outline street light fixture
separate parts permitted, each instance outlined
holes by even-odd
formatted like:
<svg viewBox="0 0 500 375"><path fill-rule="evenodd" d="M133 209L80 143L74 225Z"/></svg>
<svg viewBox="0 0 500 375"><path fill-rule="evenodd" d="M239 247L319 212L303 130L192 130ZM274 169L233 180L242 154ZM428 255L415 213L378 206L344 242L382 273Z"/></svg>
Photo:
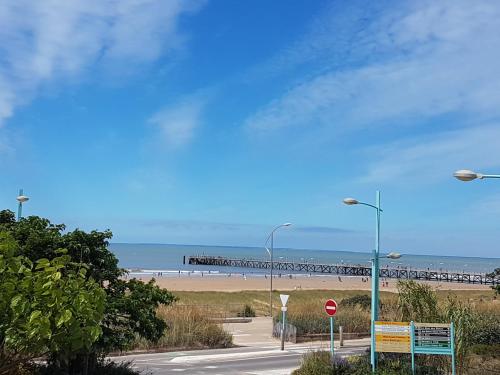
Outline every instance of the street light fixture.
<svg viewBox="0 0 500 375"><path fill-rule="evenodd" d="M29 197L25 196L23 193L23 189L19 189L19 194L16 199L19 203L18 206L18 215L17 220L19 221L22 217L22 205L29 200Z"/></svg>
<svg viewBox="0 0 500 375"><path fill-rule="evenodd" d="M380 239L380 215L382 211L380 204L380 191L376 191L376 204L374 205L367 203L361 202L353 198L346 198L342 201L347 205L355 205L360 204L376 209L376 225L375 248L372 253L372 265L371 278L372 282L371 305L371 353L370 360L371 358L372 371L375 372L376 364L375 341L375 323L378 319L379 284L379 261ZM395 252L390 255L394 256Z"/></svg>
<svg viewBox="0 0 500 375"><path fill-rule="evenodd" d="M468 182L476 179L493 178L500 178L500 175L489 175L473 172L475 171L467 170L459 170L454 173L454 177L462 181Z"/></svg>
<svg viewBox="0 0 500 375"><path fill-rule="evenodd" d="M273 275L273 258L274 236L274 232L283 227L288 227L292 225L292 224L287 222L287 223L282 224L275 227L271 232L267 238L264 246L270 257L270 315L272 319L273 317L272 293ZM270 248L266 247L269 242L270 240Z"/></svg>
<svg viewBox="0 0 500 375"><path fill-rule="evenodd" d="M385 257L391 259L397 259L401 258L401 254L396 252L392 252L388 253Z"/></svg>

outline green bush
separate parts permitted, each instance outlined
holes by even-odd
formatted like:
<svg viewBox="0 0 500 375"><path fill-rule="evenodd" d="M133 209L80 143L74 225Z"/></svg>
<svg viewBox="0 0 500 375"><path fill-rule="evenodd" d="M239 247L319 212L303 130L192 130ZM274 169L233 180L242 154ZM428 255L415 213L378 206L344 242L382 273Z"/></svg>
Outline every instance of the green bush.
<svg viewBox="0 0 500 375"><path fill-rule="evenodd" d="M99 361L95 368L94 374L105 375L133 375L144 374L137 371L132 368L132 362L127 362L117 363L109 361ZM67 373L56 367L52 365L34 365L27 374L34 375L66 375Z"/></svg>
<svg viewBox="0 0 500 375"><path fill-rule="evenodd" d="M370 310L371 308L371 298L370 296L365 294L360 294L362 295L356 295L342 299L339 305L343 308L346 307L351 307L358 306L363 309L366 310Z"/></svg>
<svg viewBox="0 0 500 375"><path fill-rule="evenodd" d="M483 344L496 345L500 344L500 316L482 315L478 320L476 329L474 333L474 337L473 342L477 344Z"/></svg>
<svg viewBox="0 0 500 375"><path fill-rule="evenodd" d="M343 375L352 374L352 369L350 365L346 360L339 358L332 362L330 352L324 351L314 351L304 355L300 368L296 370L291 374L296 375Z"/></svg>
<svg viewBox="0 0 500 375"><path fill-rule="evenodd" d="M250 305L246 304L245 304L242 310L243 311L238 312L237 316L240 317L255 317L256 315L255 310Z"/></svg>
<svg viewBox="0 0 500 375"><path fill-rule="evenodd" d="M209 319L203 311L189 307L179 306L161 306L158 310L157 314L166 322L168 329L160 340L156 342L148 341L137 337L132 349L163 349L184 348L194 349L195 348L224 348L232 346L232 335L225 331L221 325Z"/></svg>
<svg viewBox="0 0 500 375"><path fill-rule="evenodd" d="M358 356L352 357L347 360L337 357L332 363L330 353L326 351L315 351L304 355L299 369L296 370L291 374L296 375L371 375L372 373L370 362L369 355ZM411 375L411 370L408 356L403 356L396 354L387 354L383 355L379 355L378 365L376 375ZM420 367L416 374L421 375L436 375L444 373L434 367L430 372L424 367Z"/></svg>
<svg viewBox="0 0 500 375"><path fill-rule="evenodd" d="M478 344L471 347L471 352L474 354L479 355L485 357L491 357L500 358L500 344L489 345L483 344Z"/></svg>
<svg viewBox="0 0 500 375"><path fill-rule="evenodd" d="M297 328L297 335L312 334L322 334L330 332L330 321L323 310L313 310L303 305L298 307L290 307L287 317L287 322L291 324ZM339 310L335 317L334 331L338 333L339 326L343 326L344 333L367 333L370 329L370 319L369 312L358 306L353 306ZM277 317L277 321L281 321L282 317L281 314Z"/></svg>

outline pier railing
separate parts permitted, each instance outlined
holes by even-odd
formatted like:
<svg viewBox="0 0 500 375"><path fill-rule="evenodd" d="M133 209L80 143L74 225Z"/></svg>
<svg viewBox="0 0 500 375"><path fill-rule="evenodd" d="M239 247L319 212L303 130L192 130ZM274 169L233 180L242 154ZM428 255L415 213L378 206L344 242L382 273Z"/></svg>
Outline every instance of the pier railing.
<svg viewBox="0 0 500 375"><path fill-rule="evenodd" d="M474 284L495 285L500 284L500 276L493 277L487 274L478 273L456 272L452 272L440 270L401 268L381 267L379 277L383 278L425 280L432 281L452 282ZM305 262L273 261L273 269L279 271L288 271L295 272L329 274L352 276L360 276L371 277L371 267L360 265L334 264L309 263ZM255 269L270 269L270 261L266 260L230 258L218 256L197 255L185 257L184 261L191 265L219 266L224 267L244 268Z"/></svg>

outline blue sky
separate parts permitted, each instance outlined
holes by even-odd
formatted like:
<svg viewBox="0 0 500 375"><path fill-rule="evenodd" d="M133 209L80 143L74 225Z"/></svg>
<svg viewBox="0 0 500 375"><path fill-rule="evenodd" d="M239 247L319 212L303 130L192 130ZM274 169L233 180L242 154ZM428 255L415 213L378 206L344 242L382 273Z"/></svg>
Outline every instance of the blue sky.
<svg viewBox="0 0 500 375"><path fill-rule="evenodd" d="M25 206L25 215L36 214L83 229L113 229L115 241L260 246L272 226L290 220L295 226L280 232L276 245L286 247L367 251L373 247L374 212L366 207L347 207L340 202L348 195L372 203L379 188L384 206L382 244L384 249L419 254L487 256L497 257L500 238L500 184L493 179L463 184L450 177L455 170L465 168L500 174L500 5L490 1L230 1L133 0L113 1L21 1L0 3L0 207L15 209L17 188L23 187L31 199Z"/></svg>

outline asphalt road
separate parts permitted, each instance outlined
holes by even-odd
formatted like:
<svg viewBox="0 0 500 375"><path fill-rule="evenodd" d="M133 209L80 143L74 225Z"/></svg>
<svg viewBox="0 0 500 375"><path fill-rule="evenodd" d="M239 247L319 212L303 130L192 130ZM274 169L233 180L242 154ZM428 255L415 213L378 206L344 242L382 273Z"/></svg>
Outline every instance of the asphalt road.
<svg viewBox="0 0 500 375"><path fill-rule="evenodd" d="M294 346L281 352L276 345L258 348L252 347L241 347L237 348L195 351L130 355L111 358L115 361L132 361L134 369L141 370L145 374L173 374L177 373L186 374L205 374L209 375L224 374L271 375L288 375L295 369L299 367L302 356L305 352L310 351L311 347ZM335 354L343 357L362 353L366 351L367 347L348 347L335 350Z"/></svg>

